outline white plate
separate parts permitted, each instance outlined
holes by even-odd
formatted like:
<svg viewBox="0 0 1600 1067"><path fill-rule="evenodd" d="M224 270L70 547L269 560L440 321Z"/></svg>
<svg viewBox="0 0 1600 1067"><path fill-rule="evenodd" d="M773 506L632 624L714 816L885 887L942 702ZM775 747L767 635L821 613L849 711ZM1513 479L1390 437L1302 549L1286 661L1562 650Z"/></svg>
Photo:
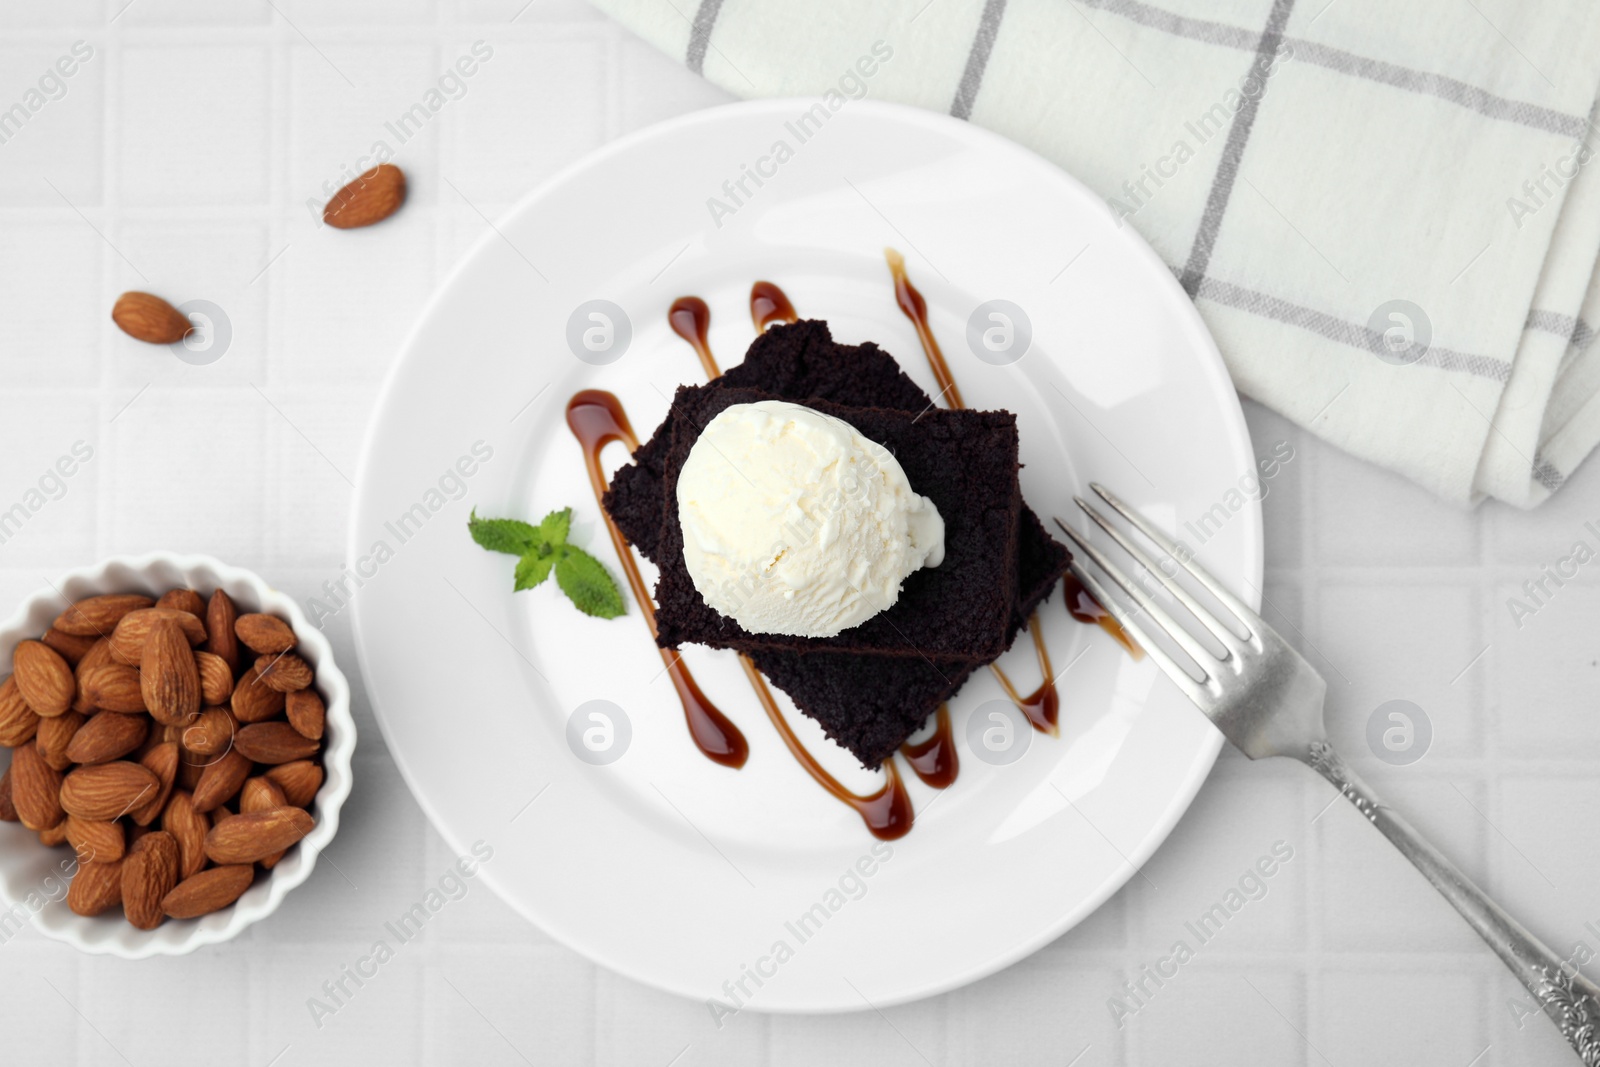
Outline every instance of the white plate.
<svg viewBox="0 0 1600 1067"><path fill-rule="evenodd" d="M1232 588L1257 589L1263 560L1259 506L1245 500L1202 545L1182 527L1221 502L1255 466L1240 408L1213 343L1165 265L1080 184L1018 146L957 120L901 107L850 101L801 145L791 125L812 101L743 103L694 114L613 143L534 192L475 247L426 309L388 382L369 432L349 540L358 651L383 732L408 783L448 843L463 853L479 839L494 851L482 874L508 902L558 940L619 973L687 996L765 1011L841 1011L918 999L972 981L1029 954L1091 913L1155 850L1190 802L1220 746L1220 736L1144 661L1135 663L1101 632L1069 621L1057 593L1042 615L1063 690L1061 737L1034 736L1021 761L997 768L975 759L963 736L973 708L1001 694L983 671L952 702L963 774L942 796L912 780L918 823L906 838L877 847L856 815L820 790L782 747L730 653L686 652L701 686L750 739L750 761L736 772L697 753L637 607L612 622L583 617L550 587L512 595L513 558L479 550L464 530L468 512L530 519L572 505L575 537L622 577L563 415L568 398L584 387L615 391L643 437L659 422L676 384L703 380L694 354L667 328L666 309L677 295L698 294L713 308L711 345L727 367L753 339L746 300L756 278L780 284L803 316L826 318L842 342L879 341L930 394L937 391L910 324L895 306L882 248L903 250L969 407L1006 407L1019 415L1026 499L1042 516L1064 515L1089 479L1103 481L1184 537ZM965 343L967 319L980 302L1000 297L1027 310L1034 336L1026 356L1003 368L979 361ZM565 340L570 314L593 298L618 303L631 321L632 342L620 360L598 367L576 359ZM565 741L569 714L595 698L624 708L632 737L623 756L605 767L579 761ZM757 188L715 226L707 203L783 139L794 152ZM875 781L797 715L807 745L858 787ZM1038 674L1025 639L1002 663L1030 689ZM817 904L835 905L804 940L787 925ZM609 470L626 460L617 444L605 456Z"/></svg>

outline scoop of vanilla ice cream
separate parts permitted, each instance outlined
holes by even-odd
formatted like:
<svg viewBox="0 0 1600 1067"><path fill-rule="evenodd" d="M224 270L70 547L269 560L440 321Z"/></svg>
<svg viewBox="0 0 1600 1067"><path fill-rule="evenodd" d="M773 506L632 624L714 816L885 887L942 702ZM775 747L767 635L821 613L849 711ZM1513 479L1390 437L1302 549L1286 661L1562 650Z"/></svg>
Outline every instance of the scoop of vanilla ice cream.
<svg viewBox="0 0 1600 1067"><path fill-rule="evenodd" d="M894 605L905 578L923 566L937 567L944 557L944 522L932 501L914 492L900 464L885 447L860 435L849 423L801 405L777 400L726 407L702 431L680 471L676 490L687 570L706 603L750 632L829 638Z"/></svg>

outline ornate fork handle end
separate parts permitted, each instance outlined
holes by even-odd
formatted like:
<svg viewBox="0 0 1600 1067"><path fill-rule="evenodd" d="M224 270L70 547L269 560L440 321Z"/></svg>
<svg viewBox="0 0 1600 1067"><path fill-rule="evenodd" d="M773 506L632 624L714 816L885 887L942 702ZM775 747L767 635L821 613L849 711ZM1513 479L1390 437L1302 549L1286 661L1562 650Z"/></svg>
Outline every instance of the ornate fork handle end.
<svg viewBox="0 0 1600 1067"><path fill-rule="evenodd" d="M1455 908L1516 975L1545 1013L1553 1020L1587 1067L1600 1067L1600 988L1551 950L1499 906L1418 833L1409 823L1382 802L1325 740L1312 743L1303 761L1323 776L1401 851Z"/></svg>

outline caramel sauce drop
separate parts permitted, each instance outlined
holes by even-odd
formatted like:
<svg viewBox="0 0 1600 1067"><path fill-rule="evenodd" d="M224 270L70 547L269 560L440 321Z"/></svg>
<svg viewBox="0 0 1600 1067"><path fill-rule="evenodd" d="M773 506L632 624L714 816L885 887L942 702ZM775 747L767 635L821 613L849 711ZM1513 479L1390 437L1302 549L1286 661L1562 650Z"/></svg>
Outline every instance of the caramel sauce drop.
<svg viewBox="0 0 1600 1067"><path fill-rule="evenodd" d="M698 297L686 296L675 300L670 307L668 317L670 325L674 332L690 344L698 357L708 379L713 379L720 376L720 371L709 347L707 338L710 321L710 311L706 303Z"/></svg>
<svg viewBox="0 0 1600 1067"><path fill-rule="evenodd" d="M750 295L750 308L753 324L758 334L765 333L769 326L779 322L792 323L797 320L797 314L785 293L775 284L764 281L758 281L753 284Z"/></svg>
<svg viewBox="0 0 1600 1067"><path fill-rule="evenodd" d="M743 766L748 756L748 743L740 731L702 692L676 650L659 649L660 654L683 707L690 734L698 748L712 761L736 769ZM606 444L619 440L632 452L639 444L618 399L613 394L599 390L582 390L572 397L566 408L566 422L583 449L586 468L597 503L607 490L607 480L600 466L600 454ZM653 637L657 634L653 601L641 575L629 544L601 505L600 511L634 596Z"/></svg>
<svg viewBox="0 0 1600 1067"><path fill-rule="evenodd" d="M916 744L907 743L901 746L900 752L920 780L932 788L943 789L953 784L959 773L959 762L948 705L943 703L938 707L935 734Z"/></svg>
<svg viewBox="0 0 1600 1067"><path fill-rule="evenodd" d="M1044 640L1037 612L1029 618L1028 629L1033 639L1042 679L1039 688L1027 696L1021 696L1009 678L997 664L991 663L990 668L1007 695L1038 731L1054 736L1059 736L1059 694L1055 684L1055 677L1048 650Z"/></svg>
<svg viewBox="0 0 1600 1067"><path fill-rule="evenodd" d="M848 789L828 772L802 744L781 712L765 679L747 656L739 655L740 662L767 715L792 755L818 784L831 795L856 811L874 837L884 840L898 839L910 831L914 823L914 812L905 786L892 757L884 761L885 783L878 791L863 796ZM954 747L950 747L952 769L954 765Z"/></svg>
<svg viewBox="0 0 1600 1067"><path fill-rule="evenodd" d="M896 302L901 310L912 322L940 389L939 399L943 398L951 408L958 409L966 407L947 363L929 325L925 298L908 280L903 256L894 248L885 248L884 253L893 279Z"/></svg>
<svg viewBox="0 0 1600 1067"><path fill-rule="evenodd" d="M1076 620L1086 624L1097 625L1112 637L1136 660L1143 658L1143 651L1116 619L1108 612L1101 605L1073 574L1069 572L1064 577L1064 597L1068 613Z"/></svg>

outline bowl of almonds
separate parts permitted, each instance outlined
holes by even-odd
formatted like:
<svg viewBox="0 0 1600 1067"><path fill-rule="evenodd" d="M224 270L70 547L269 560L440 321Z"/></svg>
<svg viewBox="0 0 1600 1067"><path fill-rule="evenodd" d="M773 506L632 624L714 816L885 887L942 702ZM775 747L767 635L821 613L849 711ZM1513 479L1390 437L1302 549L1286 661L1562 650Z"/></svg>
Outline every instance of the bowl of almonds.
<svg viewBox="0 0 1600 1067"><path fill-rule="evenodd" d="M0 717L0 944L27 924L89 952L133 958L180 954L227 939L274 910L290 890L304 882L337 830L340 807L349 793L355 736L347 681L333 661L331 645L290 600L254 574L207 557L156 554L112 560L66 576L28 599L0 631Z"/></svg>

